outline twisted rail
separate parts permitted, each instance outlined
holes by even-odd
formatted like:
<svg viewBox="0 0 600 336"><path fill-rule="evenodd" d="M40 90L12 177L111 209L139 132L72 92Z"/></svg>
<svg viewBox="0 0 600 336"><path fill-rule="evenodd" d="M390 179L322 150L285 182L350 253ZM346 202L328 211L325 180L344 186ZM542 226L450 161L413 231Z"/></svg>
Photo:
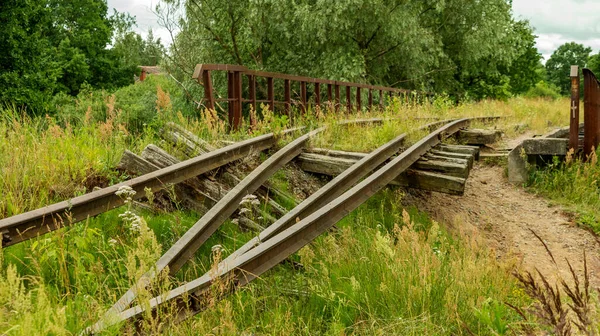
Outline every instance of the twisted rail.
<svg viewBox="0 0 600 336"><path fill-rule="evenodd" d="M135 289L131 289L109 312L102 320L87 331L93 333L98 332L109 326L132 319L137 321L148 308L155 314L158 307L168 302L173 303L177 306L177 318L182 320L203 310L206 297L213 282L224 280L229 288L228 293L248 283L290 256L340 220L381 189L413 164L430 149L438 144L444 139L470 123L471 119L461 119L455 121L435 123L429 127L445 124L397 156L384 166L353 187L350 187L382 163L390 159L398 152L406 134L401 135L363 158L343 173L330 182L264 231L256 238L250 241L219 264L216 270L151 300L148 305L132 307L123 311L135 296ZM243 185L251 183L253 173L239 184ZM259 167L261 171L273 163ZM233 190L229 193L236 194L240 191ZM147 277L143 285L148 284ZM193 248L192 253L197 249Z"/></svg>

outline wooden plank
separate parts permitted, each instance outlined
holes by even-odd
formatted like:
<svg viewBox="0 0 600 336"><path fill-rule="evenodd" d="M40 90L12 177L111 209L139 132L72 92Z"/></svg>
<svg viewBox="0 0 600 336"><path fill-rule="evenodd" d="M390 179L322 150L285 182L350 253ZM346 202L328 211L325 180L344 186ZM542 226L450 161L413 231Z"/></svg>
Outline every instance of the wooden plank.
<svg viewBox="0 0 600 336"><path fill-rule="evenodd" d="M449 176L437 173L430 172L412 169L410 169L396 178L393 182L400 186L430 191L440 192L453 195L463 195L466 183L466 179L464 178Z"/></svg>
<svg viewBox="0 0 600 336"><path fill-rule="evenodd" d="M466 181L466 176L456 176L424 171L416 169L413 169L408 172L400 176L389 184L431 191L442 192L455 195L462 195L464 192L464 185ZM332 176L338 176L358 161L354 158L344 158L312 153L301 153L296 160L302 169L308 172ZM450 161L450 165L454 164L463 168L462 172L468 172L467 165L467 160L451 158L441 158ZM361 157L367 154L358 153ZM460 162L458 164L451 162Z"/></svg>
<svg viewBox="0 0 600 336"><path fill-rule="evenodd" d="M425 170L439 172L443 173L447 175L465 178L468 176L469 170L467 164L460 164L450 163L442 161L436 160L430 160L423 158L415 163L412 167L420 170Z"/></svg>
<svg viewBox="0 0 600 336"><path fill-rule="evenodd" d="M472 169L474 162L474 156L470 154L457 153L435 150L429 150L429 154L441 157L452 158L467 160L468 165L470 170L471 169Z"/></svg>
<svg viewBox="0 0 600 336"><path fill-rule="evenodd" d="M462 130L457 133L458 140L467 144L478 145L487 145L492 144L500 140L502 135L502 131L498 130L471 129L470 129L465 129L467 130Z"/></svg>
<svg viewBox="0 0 600 336"><path fill-rule="evenodd" d="M462 158L455 158L437 155L430 153L427 154L422 157L425 159L439 161L463 165L467 165L468 170L470 170L472 166L470 164L468 159Z"/></svg>
<svg viewBox="0 0 600 336"><path fill-rule="evenodd" d="M459 153L473 155L476 161L477 160L479 159L479 154L480 150L479 147L474 146L458 145L452 145L442 144L438 146L435 148L445 152L455 153Z"/></svg>
<svg viewBox="0 0 600 336"><path fill-rule="evenodd" d="M359 160L368 155L368 154L356 152L351 152L335 150L328 149L322 148L307 148L304 153L310 153L324 155L336 158L348 159L355 160Z"/></svg>

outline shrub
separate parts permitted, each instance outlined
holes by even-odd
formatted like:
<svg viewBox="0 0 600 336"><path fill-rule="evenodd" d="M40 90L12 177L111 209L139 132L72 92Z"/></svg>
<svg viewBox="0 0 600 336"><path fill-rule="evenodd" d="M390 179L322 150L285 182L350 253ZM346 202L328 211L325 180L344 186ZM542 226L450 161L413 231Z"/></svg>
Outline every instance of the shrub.
<svg viewBox="0 0 600 336"><path fill-rule="evenodd" d="M561 97L559 89L555 85L541 81L540 81L525 94L526 97L533 98L538 98L557 99Z"/></svg>

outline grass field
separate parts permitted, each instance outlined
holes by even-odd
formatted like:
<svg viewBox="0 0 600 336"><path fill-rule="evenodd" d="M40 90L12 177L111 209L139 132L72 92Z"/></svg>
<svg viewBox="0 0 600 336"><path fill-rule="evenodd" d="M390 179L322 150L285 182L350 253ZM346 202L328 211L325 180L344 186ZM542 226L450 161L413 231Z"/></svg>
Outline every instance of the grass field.
<svg viewBox="0 0 600 336"><path fill-rule="evenodd" d="M444 223L436 223L413 209L400 207L402 191L385 189L338 224L339 230L325 235L301 250L293 259L304 265L300 271L284 263L259 279L183 324L172 323L166 326L171 334L214 334L229 335L252 334L365 334L413 334L506 334L517 329L522 318L503 303L524 306L531 302L510 274L513 264L499 263L475 237L452 236L444 228ZM310 129L322 124L329 125L328 130L312 141L314 146L367 152L403 133L431 122L427 118L447 119L471 116L503 116L496 125L511 135L529 130L542 133L549 128L564 125L564 102L515 98L505 102L487 101L450 106L444 99L422 106L403 105L396 101L384 111L359 113L350 116L325 112L316 118L312 112L293 121L262 111L264 118L252 132L224 133L225 124L211 114L197 112L178 98L181 93L168 79L156 78L111 94L100 92L85 93L73 101L65 101L58 116L27 117L16 108L4 107L0 115L0 219L88 192L99 181L112 184L129 178L113 170L125 148L139 153L148 143L158 143L160 128L168 121L175 121L217 146L220 140L234 141L269 132L278 132L293 125L305 125ZM126 208L114 210L57 232L0 251L0 332L9 335L51 334L56 335L76 334L97 320L160 256L201 216L187 210L156 215L137 208L130 209L145 219L136 230L119 216ZM252 237L253 233L240 231L234 223L227 222L199 251L193 262L175 279L163 279L157 286L168 288L201 275L216 262ZM388 118L381 126L361 127L338 127L335 121L350 118ZM588 181L599 173L586 166L580 172ZM282 172L274 177L278 185L286 186L287 176ZM223 252L216 253L210 248L220 244ZM120 334L123 330L113 329L106 334ZM147 329L156 331L157 325L148 324ZM564 174L580 174L573 170Z"/></svg>

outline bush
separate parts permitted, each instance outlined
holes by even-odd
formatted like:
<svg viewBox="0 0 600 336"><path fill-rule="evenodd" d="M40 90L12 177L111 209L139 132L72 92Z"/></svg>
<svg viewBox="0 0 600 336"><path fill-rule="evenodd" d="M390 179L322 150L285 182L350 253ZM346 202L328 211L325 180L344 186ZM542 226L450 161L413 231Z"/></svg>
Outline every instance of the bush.
<svg viewBox="0 0 600 336"><path fill-rule="evenodd" d="M533 98L540 98L557 99L561 97L559 88L552 84L544 82L545 81L540 81L525 94L526 97Z"/></svg>
<svg viewBox="0 0 600 336"><path fill-rule="evenodd" d="M146 125L151 125L156 123L162 113L180 113L185 117L198 115L193 103L187 99L187 95L183 88L173 80L164 76L149 76L145 81L123 87L113 92L109 92L102 90L94 90L90 87L82 89L76 98L63 94L59 94L54 97L52 105L55 109L57 119L64 125L68 124L77 125L92 117L94 121L104 121L112 117L108 114L113 113L118 122L124 124L129 132L141 133ZM158 110L162 105L162 111Z"/></svg>

